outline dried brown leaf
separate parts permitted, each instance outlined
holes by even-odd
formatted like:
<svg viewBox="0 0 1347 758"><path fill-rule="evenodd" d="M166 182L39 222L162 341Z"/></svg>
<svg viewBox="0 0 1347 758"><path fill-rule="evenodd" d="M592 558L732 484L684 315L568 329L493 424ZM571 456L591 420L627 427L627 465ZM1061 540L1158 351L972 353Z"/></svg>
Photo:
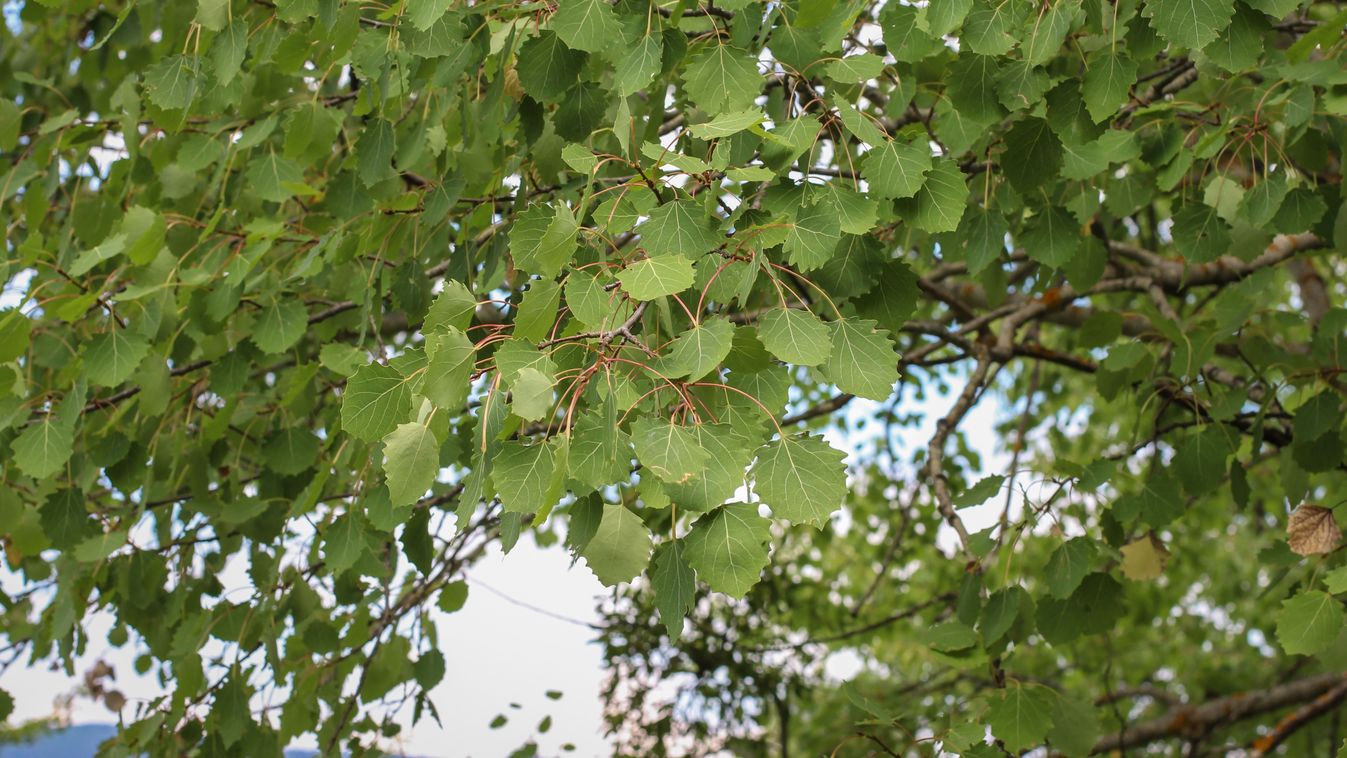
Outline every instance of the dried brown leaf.
<svg viewBox="0 0 1347 758"><path fill-rule="evenodd" d="M1290 516L1287 527L1288 542L1292 551L1302 556L1330 553L1341 542L1342 533L1334 517L1332 510L1311 504L1301 504Z"/></svg>

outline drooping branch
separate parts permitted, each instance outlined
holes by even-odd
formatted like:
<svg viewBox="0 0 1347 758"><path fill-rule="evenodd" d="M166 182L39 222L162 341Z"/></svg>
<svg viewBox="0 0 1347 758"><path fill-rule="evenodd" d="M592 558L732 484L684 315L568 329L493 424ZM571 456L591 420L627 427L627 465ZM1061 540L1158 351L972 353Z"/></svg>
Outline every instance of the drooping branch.
<svg viewBox="0 0 1347 758"><path fill-rule="evenodd" d="M1310 702L1347 687L1347 674L1325 674L1300 679L1261 690L1238 693L1214 699L1201 704L1180 706L1159 717L1130 726L1118 732L1101 738L1095 743L1092 754L1101 754L1149 744L1164 739L1203 737L1215 729L1263 714L1291 706ZM1337 699L1347 695L1345 690Z"/></svg>

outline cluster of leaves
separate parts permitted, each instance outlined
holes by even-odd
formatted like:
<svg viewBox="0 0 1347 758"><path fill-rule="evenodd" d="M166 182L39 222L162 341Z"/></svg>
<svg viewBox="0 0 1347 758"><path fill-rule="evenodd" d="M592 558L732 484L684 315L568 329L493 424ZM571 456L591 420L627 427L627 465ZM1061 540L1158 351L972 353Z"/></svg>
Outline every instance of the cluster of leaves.
<svg viewBox="0 0 1347 758"><path fill-rule="evenodd" d="M1276 634L1286 655L1323 655L1342 637L1342 604L1281 541L1262 565L1285 567L1280 578L1200 566L1219 512L1240 508L1250 533L1342 480L1344 464L1342 259L1347 232L1339 181L1343 128L1342 16L1330 4L1283 0L868 3L864 0L460 2L30 0L0 35L0 217L5 225L7 310L0 311L0 536L21 592L0 597L11 659L73 661L96 612L113 616L112 644L132 644L171 688L130 715L109 753L268 754L309 732L328 750L365 751L398 731L398 706L435 717L428 692L446 676L432 613L464 605L463 571L490 546L559 539L605 584L629 586L608 639L618 680L681 645L712 688L714 661L735 663L726 724L753 722L744 698L778 704L766 718L789 724L786 690L812 682L810 671L772 672L727 629L849 642L890 630L866 655L989 674L955 689L877 704L850 690L852 705L785 738L817 753L863 716L875 741L926 728L947 751L1091 750L1102 732L1088 696L1119 682L1063 668L1062 650L1103 655L1090 637L1149 625L1194 586L1214 608L1237 602L1258 619L1250 585L1282 600ZM958 429L974 403L999 388L1026 406L1008 447L1044 440L1006 475L968 486L979 463ZM894 429L920 427L901 400L963 383L910 467L894 449ZM868 401L887 430L853 465L819 433ZM1331 548L1333 517L1303 512L1301 553ZM959 512L1010 490L997 523L978 532ZM1117 669L1139 678L1187 664L1146 650ZM837 631L842 615L903 602L918 609ZM1014 497L1022 463L1056 494ZM900 504L884 484L918 483ZM1245 471L1275 466L1275 484Z"/></svg>

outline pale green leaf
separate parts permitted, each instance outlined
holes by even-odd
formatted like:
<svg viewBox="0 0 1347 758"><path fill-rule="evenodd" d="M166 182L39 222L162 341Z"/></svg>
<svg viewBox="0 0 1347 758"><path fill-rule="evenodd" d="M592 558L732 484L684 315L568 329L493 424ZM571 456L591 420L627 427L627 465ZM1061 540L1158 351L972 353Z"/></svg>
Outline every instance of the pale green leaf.
<svg viewBox="0 0 1347 758"><path fill-rule="evenodd" d="M770 521L757 513L756 506L748 504L736 504L721 507L697 520L684 539L686 545L685 556L688 563L711 588L740 599L759 581L762 571L769 561L767 543L770 537Z"/></svg>
<svg viewBox="0 0 1347 758"><path fill-rule="evenodd" d="M885 400L890 396L899 377L894 346L887 332L876 329L876 321L846 319L832 322L831 328L832 351L824 368L828 377L841 391L875 400Z"/></svg>
<svg viewBox="0 0 1347 758"><path fill-rule="evenodd" d="M846 485L845 454L830 445L819 435L804 435L778 438L759 449L753 471L754 490L776 517L798 524L806 524L821 527L840 506L847 491Z"/></svg>
<svg viewBox="0 0 1347 758"><path fill-rule="evenodd" d="M385 459L383 465L388 490L392 505L396 507L414 503L430 489L439 470L439 444L428 426L422 423L411 422L400 425L392 432L383 438Z"/></svg>
<svg viewBox="0 0 1347 758"><path fill-rule="evenodd" d="M581 554L589 567L602 584L610 586L629 581L640 575L649 564L653 547L651 533L639 517L622 505L603 505L603 514L597 530Z"/></svg>
<svg viewBox="0 0 1347 758"><path fill-rule="evenodd" d="M770 311L759 321L759 334L763 345L773 356L787 363L805 366L815 366L825 363L831 353L831 338L828 327L809 311L783 308Z"/></svg>
<svg viewBox="0 0 1347 758"><path fill-rule="evenodd" d="M626 267L617 277L625 291L635 300L646 301L682 292L692 285L695 278L692 262L681 255L674 254L647 258L636 262Z"/></svg>

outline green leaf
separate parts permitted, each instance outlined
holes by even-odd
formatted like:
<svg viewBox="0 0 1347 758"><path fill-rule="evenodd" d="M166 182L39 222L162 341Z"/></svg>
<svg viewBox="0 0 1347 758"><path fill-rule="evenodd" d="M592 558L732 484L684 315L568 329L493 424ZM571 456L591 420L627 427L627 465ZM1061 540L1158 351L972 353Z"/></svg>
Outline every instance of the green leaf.
<svg viewBox="0 0 1347 758"><path fill-rule="evenodd" d="M87 376L93 386L114 387L123 383L132 375L148 353L149 341L122 328L114 328L96 336L89 342L84 351L84 359Z"/></svg>
<svg viewBox="0 0 1347 758"><path fill-rule="evenodd" d="M727 113L715 117L710 120L690 127L689 131L698 138L708 140L728 137L758 125L766 118L756 107L745 110Z"/></svg>
<svg viewBox="0 0 1347 758"><path fill-rule="evenodd" d="M1020 614L1022 607L1027 606L1032 602L1026 592L1019 587L1010 587L991 594L980 616L979 627L984 643L990 647L1008 632Z"/></svg>
<svg viewBox="0 0 1347 758"><path fill-rule="evenodd" d="M428 426L420 423L410 422L401 424L392 432L383 438L385 459L383 466L391 502L394 507L414 503L430 489L439 471L439 444Z"/></svg>
<svg viewBox="0 0 1347 758"><path fill-rule="evenodd" d="M664 204L650 212L648 220L638 228L642 245L650 256L696 256L718 246L723 240L720 234L715 230L702 207L693 199L682 199Z"/></svg>
<svg viewBox="0 0 1347 758"><path fill-rule="evenodd" d="M1051 207L1037 215L1028 223L1028 227L1021 240L1026 253L1032 260L1053 268L1061 268L1072 262L1082 246L1081 228L1067 212L1057 207Z"/></svg>
<svg viewBox="0 0 1347 758"><path fill-rule="evenodd" d="M831 353L825 365L827 376L840 390L861 397L877 400L885 400L891 395L899 377L894 346L887 332L875 330L876 322L867 320L843 319L831 323Z"/></svg>
<svg viewBox="0 0 1347 758"><path fill-rule="evenodd" d="M847 83L856 82L864 82L868 80L877 78L883 71L885 64L882 57L871 53L863 53L832 61L824 66L825 73L835 81Z"/></svg>
<svg viewBox="0 0 1347 758"><path fill-rule="evenodd" d="M1031 21L1021 45L1021 50L1027 63L1037 66L1047 64L1062 50L1066 36L1071 29L1073 18L1080 9L1080 0L1057 0L1052 3L1045 3Z"/></svg>
<svg viewBox="0 0 1347 758"><path fill-rule="evenodd" d="M1342 632L1344 625L1343 607L1332 595L1318 590L1306 590L1283 602L1276 621L1276 635L1283 650L1290 655L1314 655L1326 649Z"/></svg>
<svg viewBox="0 0 1347 758"><path fill-rule="evenodd" d="M593 489L618 483L628 478L631 470L631 444L629 435L617 427L615 410L610 407L610 414L592 412L581 416L573 430L569 460L571 477Z"/></svg>
<svg viewBox="0 0 1347 758"><path fill-rule="evenodd" d="M179 110L188 108L196 97L200 83L201 75L199 59L182 55L173 55L165 58L145 73L145 84L148 100L156 106L169 110Z"/></svg>
<svg viewBox="0 0 1347 758"><path fill-rule="evenodd" d="M753 57L743 50L728 45L712 44L705 47L684 70L683 80L685 89L692 101L701 109L714 115L747 108L758 95L764 83Z"/></svg>
<svg viewBox="0 0 1347 758"><path fill-rule="evenodd" d="M1124 54L1112 49L1102 49L1092 54L1088 60L1086 73L1082 81L1081 90L1087 111L1095 122L1103 122L1112 116L1128 99L1128 94L1137 77L1138 65Z"/></svg>
<svg viewBox="0 0 1347 758"><path fill-rule="evenodd" d="M581 554L589 567L604 586L610 586L629 581L640 575L649 564L653 547L651 534L640 518L622 505L605 505L598 529Z"/></svg>
<svg viewBox="0 0 1347 758"><path fill-rule="evenodd" d="M964 508L980 505L1000 492L1006 477L999 475L992 475L983 478L952 499L956 508Z"/></svg>
<svg viewBox="0 0 1347 758"><path fill-rule="evenodd" d="M408 0L403 6L408 19L416 29L423 32L428 30L447 13L454 4L454 0Z"/></svg>
<svg viewBox="0 0 1347 758"><path fill-rule="evenodd" d="M453 327L446 327L445 331L427 336L426 341L428 359L420 392L438 408L454 413L463 408L471 388L470 378L475 368L476 348L464 333Z"/></svg>
<svg viewBox="0 0 1347 758"><path fill-rule="evenodd" d="M1016 35L1022 30L1025 5L997 0L974 0L963 25L963 30L960 39L972 52L987 56L1001 56L1009 52L1018 42Z"/></svg>
<svg viewBox="0 0 1347 758"><path fill-rule="evenodd" d="M889 140L867 153L862 164L862 173L869 185L870 191L879 197L894 198L907 198L915 196L922 186L933 165L931 149L922 141L903 142L896 140Z"/></svg>
<svg viewBox="0 0 1347 758"><path fill-rule="evenodd" d="M617 277L626 293L637 301L647 301L681 292L691 286L695 278L692 262L681 255L664 255L644 259L627 266Z"/></svg>
<svg viewBox="0 0 1347 758"><path fill-rule="evenodd" d="M1151 19L1151 26L1171 44L1186 48L1199 49L1216 39L1229 23L1235 9L1235 0L1150 0L1143 6L1143 13Z"/></svg>
<svg viewBox="0 0 1347 758"><path fill-rule="evenodd" d="M759 449L753 471L754 490L772 510L773 515L796 524L809 524L820 528L840 506L847 492L846 481L845 454L829 445L821 436L804 435L778 438Z"/></svg>
<svg viewBox="0 0 1347 758"><path fill-rule="evenodd" d="M228 85L238 73L245 58L249 35L249 24L241 19L235 19L222 33L217 36L211 50L211 59L214 64L215 76L221 84Z"/></svg>
<svg viewBox="0 0 1347 758"><path fill-rule="evenodd" d="M1006 749L1016 754L1021 751L1040 744L1052 726L1051 716L1058 699L1055 693L1041 685L1024 685L1018 682L1011 682L996 696L991 696L987 719L994 736L1005 744Z"/></svg>
<svg viewBox="0 0 1347 758"><path fill-rule="evenodd" d="M531 366L521 370L511 384L511 407L514 414L527 421L541 421L553 411L553 379Z"/></svg>
<svg viewBox="0 0 1347 758"><path fill-rule="evenodd" d="M714 317L695 325L675 338L668 348L667 358L660 363L660 373L669 378L686 377L688 381L699 381L722 364L732 349L734 326L724 317Z"/></svg>
<svg viewBox="0 0 1347 758"><path fill-rule="evenodd" d="M754 456L754 443L729 423L706 423L688 427L695 437L696 444L708 453L703 469L694 477L684 482L665 483L665 488L680 512L707 512L721 505L735 495L745 482L747 468Z"/></svg>
<svg viewBox="0 0 1347 758"><path fill-rule="evenodd" d="M363 521L354 513L348 512L337 518L327 529L323 543L324 567L334 576L344 573L354 567L356 563L371 547L370 536Z"/></svg>
<svg viewBox="0 0 1347 758"><path fill-rule="evenodd" d="M661 61L664 51L663 40L659 33L644 34L628 49L616 63L613 80L616 93L622 97L627 97L647 87L661 68Z"/></svg>
<svg viewBox="0 0 1347 758"><path fill-rule="evenodd" d="M85 563L97 563L105 560L118 550L126 545L128 536L126 532L120 531L113 531L100 534L89 538L83 541L75 547L72 553L76 560Z"/></svg>
<svg viewBox="0 0 1347 758"><path fill-rule="evenodd" d="M451 329L463 330L467 328L477 307L477 299L465 284L453 279L444 279L444 288L431 305L426 315L422 328L423 332L436 332Z"/></svg>
<svg viewBox="0 0 1347 758"><path fill-rule="evenodd" d="M1012 185L1021 193L1032 193L1056 176L1062 164L1062 144L1044 119L1030 117L1017 122L1003 137L1006 149L1001 158L1002 168Z"/></svg>
<svg viewBox="0 0 1347 758"><path fill-rule="evenodd" d="M517 266L529 273L536 274L546 279L554 279L571 259L577 249L576 238L579 226L571 210L564 204L533 206L516 218L510 233L510 251Z"/></svg>
<svg viewBox="0 0 1347 758"><path fill-rule="evenodd" d="M356 146L357 162L357 172L363 184L368 188L388 177L392 171L391 163L396 150L396 137L393 125L385 119L373 119L363 132Z"/></svg>
<svg viewBox="0 0 1347 758"><path fill-rule="evenodd" d="M831 200L825 196L813 205L800 209L788 229L784 247L789 263L801 272L813 270L828 263L841 238L839 211Z"/></svg>
<svg viewBox="0 0 1347 758"><path fill-rule="evenodd" d="M505 512L536 513L554 504L552 487L556 463L553 446L548 444L526 444L520 440L503 443L498 455L492 463L491 477Z"/></svg>
<svg viewBox="0 0 1347 758"><path fill-rule="evenodd" d="M814 366L826 363L831 353L831 337L828 327L809 311L803 310L782 308L770 311L759 321L759 335L764 346L771 354L783 362L806 366Z"/></svg>
<svg viewBox="0 0 1347 758"><path fill-rule="evenodd" d="M612 6L603 0L562 0L551 21L551 27L566 45L573 49L594 53L604 52L621 43L621 32Z"/></svg>
<svg viewBox="0 0 1347 758"><path fill-rule="evenodd" d="M29 424L10 445L14 463L25 473L37 479L45 479L63 468L72 455L73 436L72 429L49 413L36 423Z"/></svg>
<svg viewBox="0 0 1347 758"><path fill-rule="evenodd" d="M255 324L251 340L266 353L271 354L284 352L294 346L304 334L308 325L308 316L303 303L295 300L277 298L262 308Z"/></svg>
<svg viewBox="0 0 1347 758"><path fill-rule="evenodd" d="M945 652L955 652L971 648L979 640L976 632L970 627L957 621L946 622L921 630L919 637L921 641L936 651Z"/></svg>
<svg viewBox="0 0 1347 758"><path fill-rule="evenodd" d="M684 539L686 546L685 556L688 563L712 589L741 599L758 581L769 560L767 545L770 535L770 521L757 514L755 506L747 504L734 504L721 507L697 520Z"/></svg>
<svg viewBox="0 0 1347 758"><path fill-rule="evenodd" d="M516 64L516 70L520 84L531 97L543 102L557 103L569 88L575 84L586 57L585 53L568 48L557 34L549 30L544 30L540 34L525 41L520 47Z"/></svg>
<svg viewBox="0 0 1347 758"><path fill-rule="evenodd" d="M1228 251L1231 243L1230 226L1220 218L1215 208L1196 203L1190 203L1174 214L1172 235L1176 246L1186 259L1193 263L1207 263L1215 260Z"/></svg>
<svg viewBox="0 0 1347 758"><path fill-rule="evenodd" d="M1083 537L1077 537L1059 544L1053 552L1044 571L1049 591L1053 597L1067 598L1078 588L1086 575L1091 571L1098 552L1093 540Z"/></svg>
<svg viewBox="0 0 1347 758"><path fill-rule="evenodd" d="M263 447L263 454L266 468L284 475L294 475L304 472L313 466L321 449L321 441L309 430L297 427L291 427L282 430L271 436Z"/></svg>
<svg viewBox="0 0 1347 758"><path fill-rule="evenodd" d="M942 158L935 162L922 188L916 196L916 212L911 223L917 228L930 233L952 232L957 229L966 207L969 193L965 177L957 162L948 158Z"/></svg>
<svg viewBox="0 0 1347 758"><path fill-rule="evenodd" d="M644 467L648 469L665 482L676 484L689 481L698 476L707 463L708 453L699 443L697 434L691 429L668 422L640 419L632 424L632 438L638 459Z"/></svg>
<svg viewBox="0 0 1347 758"><path fill-rule="evenodd" d="M412 409L411 393L408 381L395 369L387 365L374 363L364 366L348 381L342 398L341 421L343 430L364 441L373 442L381 439L393 431L401 423L407 419Z"/></svg>
<svg viewBox="0 0 1347 758"><path fill-rule="evenodd" d="M1225 480L1227 470L1226 461L1235 450L1236 443L1227 429L1221 424L1211 424L1202 430L1189 436L1174 457L1173 467L1187 492L1193 495L1202 495L1211 492Z"/></svg>
<svg viewBox="0 0 1347 758"><path fill-rule="evenodd" d="M684 558L684 544L682 540L675 540L661 544L655 551L651 574L651 581L655 596L655 603L670 640L677 640L681 634L685 616L694 606L696 590L694 573Z"/></svg>
<svg viewBox="0 0 1347 758"><path fill-rule="evenodd" d="M250 192L254 193L263 200L281 203L296 195L295 186L303 184L304 174L296 163L269 151L265 156L251 159L245 173Z"/></svg>
<svg viewBox="0 0 1347 758"><path fill-rule="evenodd" d="M1064 696L1057 698L1051 719L1053 725L1047 736L1054 749L1071 758L1084 758L1092 753L1094 745L1103 731L1096 710L1088 700Z"/></svg>

